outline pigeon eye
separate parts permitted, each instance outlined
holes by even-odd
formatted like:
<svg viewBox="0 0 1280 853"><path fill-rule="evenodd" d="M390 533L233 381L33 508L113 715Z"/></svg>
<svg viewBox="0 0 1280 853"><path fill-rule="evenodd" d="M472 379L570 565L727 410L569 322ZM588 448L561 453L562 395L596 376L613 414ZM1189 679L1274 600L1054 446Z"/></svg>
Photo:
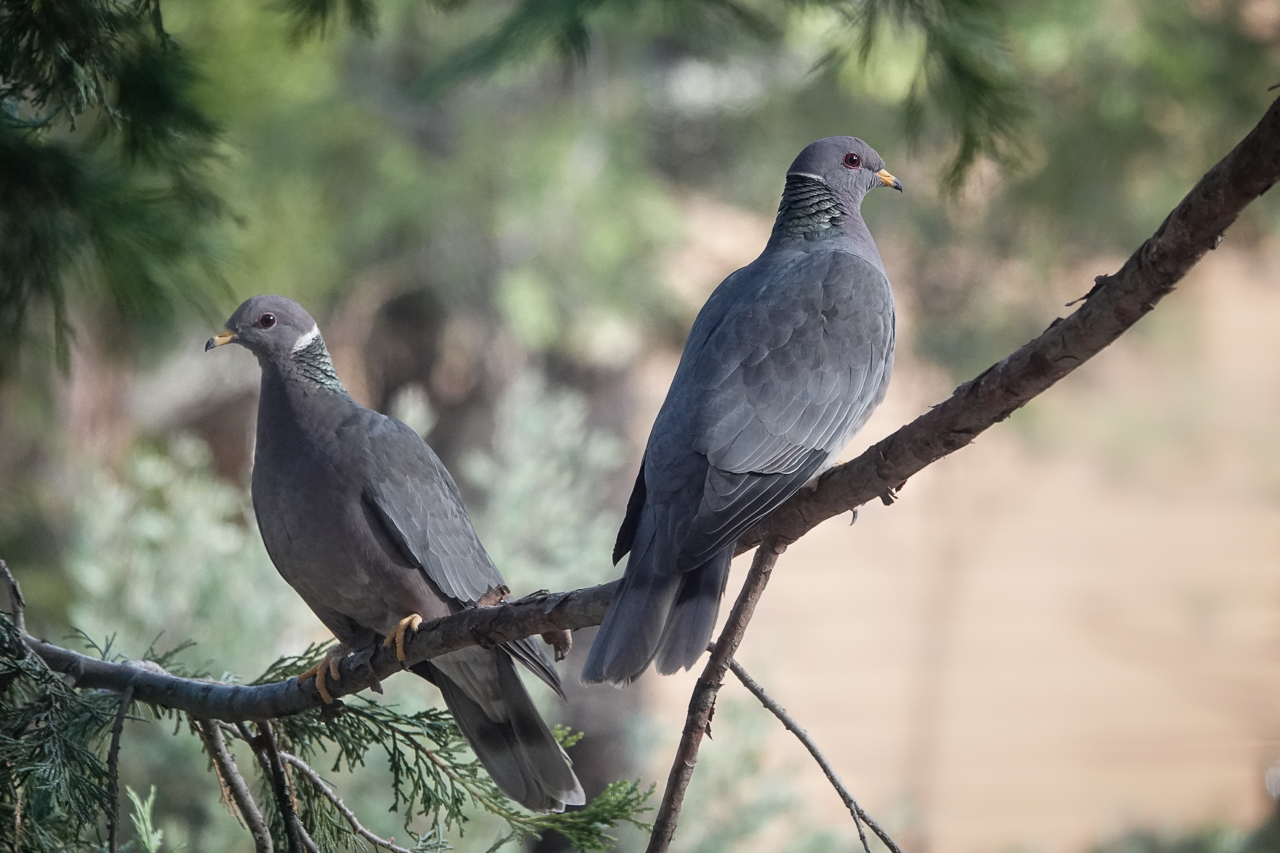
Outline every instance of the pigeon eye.
<svg viewBox="0 0 1280 853"><path fill-rule="evenodd" d="M263 313L258 319L257 323L261 328L268 329L272 327L276 324L276 317L271 313Z"/></svg>
<svg viewBox="0 0 1280 853"><path fill-rule="evenodd" d="M860 158L856 153L850 152L845 155L843 159L843 165L850 169L856 170L861 168L862 162Z"/></svg>

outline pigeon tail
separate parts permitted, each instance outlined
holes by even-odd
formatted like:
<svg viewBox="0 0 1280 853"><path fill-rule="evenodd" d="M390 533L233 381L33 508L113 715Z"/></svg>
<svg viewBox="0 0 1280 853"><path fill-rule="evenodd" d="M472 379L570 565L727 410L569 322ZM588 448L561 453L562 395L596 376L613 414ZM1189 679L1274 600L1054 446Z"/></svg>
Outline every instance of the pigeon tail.
<svg viewBox="0 0 1280 853"><path fill-rule="evenodd" d="M607 682L623 687L639 677L653 660L658 651L670 613L684 582L684 576L670 568L662 568L657 565L655 550L651 543L638 553L633 550L621 584L593 641L580 678L585 683Z"/></svg>
<svg viewBox="0 0 1280 853"><path fill-rule="evenodd" d="M660 641L655 665L659 674L668 675L693 666L708 645L716 623L720 601L725 589L734 550L732 545L723 549L697 568L683 573L681 586Z"/></svg>
<svg viewBox="0 0 1280 853"><path fill-rule="evenodd" d="M567 805L584 805L585 794L567 756L539 714L518 675L512 658L504 650L478 650L488 656L493 680L481 686L487 695L478 701L445 671L455 669L452 665L438 666L429 661L415 665L409 669L438 687L462 734L496 785L512 800L535 812L563 812ZM471 681L477 672L479 660L468 660L469 677L463 677L464 682Z"/></svg>

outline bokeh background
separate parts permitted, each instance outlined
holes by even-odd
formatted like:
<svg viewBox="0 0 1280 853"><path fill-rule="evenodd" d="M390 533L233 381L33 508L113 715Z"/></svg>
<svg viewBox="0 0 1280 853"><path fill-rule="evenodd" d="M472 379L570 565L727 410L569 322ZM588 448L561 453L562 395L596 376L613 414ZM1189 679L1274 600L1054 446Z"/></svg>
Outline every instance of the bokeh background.
<svg viewBox="0 0 1280 853"><path fill-rule="evenodd" d="M616 2L543 4L581 14L581 28L554 29L528 5L378 0L371 32L339 14L305 18L257 0L164 0L164 24L186 63L169 90L127 90L135 111L181 93L180 157L101 109L36 129L5 124L0 169L10 182L0 222L13 235L41 223L18 191L28 144L63 153L89 192L187 192L173 217L131 218L141 207L96 205L91 238L68 241L45 290L24 295L24 256L4 238L4 373L0 385L0 551L25 588L33 632L59 640L77 629L129 656L189 641L192 665L247 677L326 634L269 565L247 504L258 369L246 352L202 348L242 297L275 292L300 300L318 319L351 394L420 430L458 478L483 538L516 593L583 586L618 575L607 559L640 453L694 315L714 285L763 248L788 162L813 138L854 133L877 147L907 194L873 193L864 206L899 299L899 362L888 399L845 456L883 437L1046 326L1149 235L1187 189L1259 119L1280 76L1280 4L1271 0L1055 0L1041 4L955 3L976 22L949 47L923 21L949 4L915 4L919 17L866 16L886 4ZM1263 198L1153 314L1102 355L962 452L913 478L896 504L825 523L784 555L738 658L810 730L862 804L912 852L1231 850L1275 809L1280 684L1280 209ZM847 851L857 842L846 811L801 748L735 683L728 684L700 760L673 850ZM587 733L572 753L590 794L614 778L664 780L694 675L649 676L626 690L572 688L567 707L542 696L548 715ZM122 774L135 790L157 785L157 819L171 848L217 852L246 846L193 739L141 721L128 726ZM375 829L394 835L382 767L336 777L346 798ZM958 50L996 51L993 79L958 85L938 63ZM498 831L479 816L456 849L484 851ZM432 703L425 687L390 682L388 702ZM10 117L38 124L40 111L28 103ZM625 831L619 849L641 849L642 835Z"/></svg>

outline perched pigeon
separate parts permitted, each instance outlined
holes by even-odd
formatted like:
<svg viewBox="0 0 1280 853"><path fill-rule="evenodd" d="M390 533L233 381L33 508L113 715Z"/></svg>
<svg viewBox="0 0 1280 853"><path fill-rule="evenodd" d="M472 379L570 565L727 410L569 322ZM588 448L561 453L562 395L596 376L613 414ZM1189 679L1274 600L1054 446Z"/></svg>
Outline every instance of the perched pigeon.
<svg viewBox="0 0 1280 853"><path fill-rule="evenodd" d="M884 397L894 357L894 307L890 285L876 247L859 211L866 192L882 185L903 189L875 151L858 138L834 137L811 143L791 164L770 241L756 260L731 274L715 289L695 320L670 389L654 425L614 551L614 563L630 552L623 580L590 650L582 675L583 681L625 684L639 676L656 657L658 672L667 674L692 666L710 639L738 537L829 465Z"/></svg>
<svg viewBox="0 0 1280 853"><path fill-rule="evenodd" d="M349 653L371 654L376 641L395 642L402 661L405 631L476 604L504 582L475 533L454 482L432 449L407 425L357 404L341 385L315 321L296 303L280 296L258 296L244 302L205 349L235 342L255 354L262 370L252 495L259 526L270 557L278 570L341 643L310 673L327 702L326 677L337 678L337 664ZM410 667L413 672L438 686L462 733L498 786L514 800L535 811L555 811L584 802L584 793L563 751L538 714L515 669L513 657L563 696L557 672L536 642L528 639L491 649L470 647Z"/></svg>

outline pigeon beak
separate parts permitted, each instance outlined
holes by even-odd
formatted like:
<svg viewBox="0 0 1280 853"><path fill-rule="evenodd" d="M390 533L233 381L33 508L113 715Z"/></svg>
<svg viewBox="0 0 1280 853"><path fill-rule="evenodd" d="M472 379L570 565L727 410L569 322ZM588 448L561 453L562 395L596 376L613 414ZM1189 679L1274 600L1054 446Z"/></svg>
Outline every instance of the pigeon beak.
<svg viewBox="0 0 1280 853"><path fill-rule="evenodd" d="M901 181L884 169L880 169L876 174L883 186L891 187L901 192L904 190Z"/></svg>
<svg viewBox="0 0 1280 853"><path fill-rule="evenodd" d="M206 352L214 348L236 341L237 337L235 333L229 330L225 330L212 337L207 342L205 348Z"/></svg>

